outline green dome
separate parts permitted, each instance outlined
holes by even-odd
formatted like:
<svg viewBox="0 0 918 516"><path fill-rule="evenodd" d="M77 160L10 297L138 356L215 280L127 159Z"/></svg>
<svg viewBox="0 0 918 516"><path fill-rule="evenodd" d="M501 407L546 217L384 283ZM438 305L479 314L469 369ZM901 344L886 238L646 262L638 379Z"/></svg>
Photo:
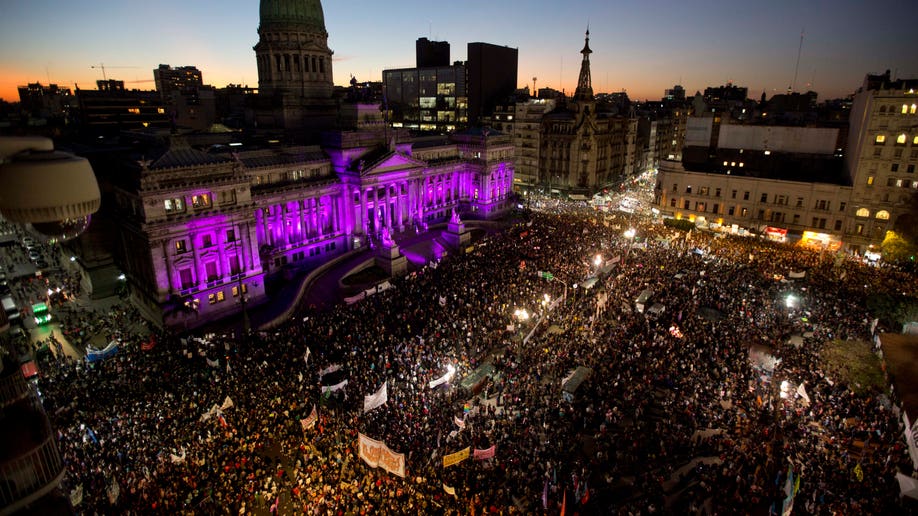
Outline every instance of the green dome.
<svg viewBox="0 0 918 516"><path fill-rule="evenodd" d="M260 22L262 26L274 24L293 24L317 27L325 30L323 9L320 0L260 0Z"/></svg>

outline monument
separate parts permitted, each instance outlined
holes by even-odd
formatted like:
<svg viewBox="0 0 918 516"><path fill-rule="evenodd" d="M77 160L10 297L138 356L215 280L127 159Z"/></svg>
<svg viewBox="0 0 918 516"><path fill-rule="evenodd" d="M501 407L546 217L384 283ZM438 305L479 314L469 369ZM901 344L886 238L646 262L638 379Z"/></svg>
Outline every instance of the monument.
<svg viewBox="0 0 918 516"><path fill-rule="evenodd" d="M446 243L452 247L460 251L466 247L471 240L471 233L466 229L464 224L461 220L457 211L453 209L450 219L447 224L447 230L443 232L442 236Z"/></svg>
<svg viewBox="0 0 918 516"><path fill-rule="evenodd" d="M380 241L375 258L376 265L382 268L390 277L401 276L407 273L407 258L401 253L398 245L391 237L388 228L384 227L381 236Z"/></svg>

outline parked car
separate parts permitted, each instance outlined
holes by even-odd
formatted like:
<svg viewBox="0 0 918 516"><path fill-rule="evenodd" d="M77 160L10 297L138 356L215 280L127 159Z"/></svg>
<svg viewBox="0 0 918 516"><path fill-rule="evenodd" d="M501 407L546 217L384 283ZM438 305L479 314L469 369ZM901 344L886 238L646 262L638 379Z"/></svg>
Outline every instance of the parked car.
<svg viewBox="0 0 918 516"><path fill-rule="evenodd" d="M36 246L35 245L35 240L28 236L23 238L22 242L24 247L28 248L26 249L31 249Z"/></svg>
<svg viewBox="0 0 918 516"><path fill-rule="evenodd" d="M28 255L30 259L30 260L35 261L39 259L40 258L40 254L37 249L32 248L34 249L29 249Z"/></svg>

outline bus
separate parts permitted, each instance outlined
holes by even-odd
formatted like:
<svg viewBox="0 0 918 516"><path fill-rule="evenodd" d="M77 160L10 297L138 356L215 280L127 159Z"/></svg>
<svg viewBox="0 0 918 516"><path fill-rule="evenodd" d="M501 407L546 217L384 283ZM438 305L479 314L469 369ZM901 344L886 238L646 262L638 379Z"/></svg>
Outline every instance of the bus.
<svg viewBox="0 0 918 516"><path fill-rule="evenodd" d="M44 302L40 302L32 305L32 310L34 318L36 325L40 326L48 323L51 321L52 317L48 307Z"/></svg>

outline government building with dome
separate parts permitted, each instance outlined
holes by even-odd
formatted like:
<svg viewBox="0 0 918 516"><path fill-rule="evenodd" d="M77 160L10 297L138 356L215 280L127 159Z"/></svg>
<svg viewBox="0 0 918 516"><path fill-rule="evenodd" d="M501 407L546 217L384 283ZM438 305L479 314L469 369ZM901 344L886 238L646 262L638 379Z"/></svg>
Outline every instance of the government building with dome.
<svg viewBox="0 0 918 516"><path fill-rule="evenodd" d="M381 248L406 235L443 230L454 214L463 219L492 219L510 210L514 171L511 136L480 129L416 140L385 125L379 105L345 105L333 97L332 51L329 47L320 0L262 0L260 7L259 39L254 48L259 77L259 92L246 103L253 139L263 143L224 147L198 145L193 137L172 136L161 152L135 160L119 171L107 189L112 197L119 231L114 260L124 272L132 301L153 321L167 327L191 328L228 316L240 314L244 306L265 302L270 292L265 286L296 276L298 271L313 269L350 252Z"/></svg>

